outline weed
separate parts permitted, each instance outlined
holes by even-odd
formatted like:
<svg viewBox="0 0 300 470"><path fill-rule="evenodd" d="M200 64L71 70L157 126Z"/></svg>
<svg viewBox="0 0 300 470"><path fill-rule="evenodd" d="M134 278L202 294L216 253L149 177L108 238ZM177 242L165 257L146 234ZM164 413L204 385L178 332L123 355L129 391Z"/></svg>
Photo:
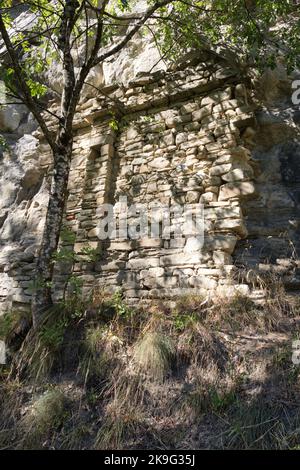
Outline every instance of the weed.
<svg viewBox="0 0 300 470"><path fill-rule="evenodd" d="M120 449L124 448L124 442L131 438L133 434L137 433L138 429L139 429L142 418L141 412L135 407L129 405L121 408L119 403L116 401L109 406L104 420L98 433L97 434L95 442L95 448L103 450L110 449Z"/></svg>
<svg viewBox="0 0 300 470"><path fill-rule="evenodd" d="M134 312L124 301L123 295L121 290L119 289L117 290L116 290L112 297L111 302L111 304L115 309L117 315L124 318L128 318L131 317Z"/></svg>
<svg viewBox="0 0 300 470"><path fill-rule="evenodd" d="M161 333L148 331L141 338L134 347L133 357L135 362L143 373L150 375L154 380L161 381L165 378L171 367L172 361L175 355L175 349L174 344L171 338Z"/></svg>
<svg viewBox="0 0 300 470"><path fill-rule="evenodd" d="M248 403L238 402L233 408L230 417L230 424L223 436L223 447L226 449L255 449L266 450L277 449L277 450L290 448L291 444L295 444L297 438L299 443L300 434L299 421L299 412L291 418L284 412L282 408L275 405L267 404L260 400Z"/></svg>
<svg viewBox="0 0 300 470"><path fill-rule="evenodd" d="M174 327L177 332L182 332L188 328L194 323L197 321L197 317L196 317L195 313L189 314L180 314L175 312L175 314L173 318L173 323Z"/></svg>
<svg viewBox="0 0 300 470"><path fill-rule="evenodd" d="M83 345L83 352L79 366L79 371L86 380L93 377L104 377L109 374L109 370L115 367L118 361L118 355L123 344L121 339L113 333L109 327L99 327L92 326L87 329Z"/></svg>
<svg viewBox="0 0 300 470"><path fill-rule="evenodd" d="M58 428L63 422L66 417L66 405L67 401L66 397L62 391L56 388L47 391L34 401L19 423L19 427L20 439L18 447L20 448L33 449L42 448L45 440L48 436L50 432Z"/></svg>

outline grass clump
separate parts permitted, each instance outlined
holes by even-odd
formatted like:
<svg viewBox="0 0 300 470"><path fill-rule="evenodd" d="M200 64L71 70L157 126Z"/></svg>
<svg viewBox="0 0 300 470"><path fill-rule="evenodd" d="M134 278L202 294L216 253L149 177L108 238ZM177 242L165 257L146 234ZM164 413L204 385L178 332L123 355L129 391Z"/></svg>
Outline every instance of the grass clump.
<svg viewBox="0 0 300 470"><path fill-rule="evenodd" d="M19 423L19 432L21 436L18 447L26 449L35 449L42 448L44 443L53 431L60 427L66 417L67 413L66 409L67 399L64 393L57 388L48 390L33 402Z"/></svg>
<svg viewBox="0 0 300 470"><path fill-rule="evenodd" d="M193 413L195 416L199 416L205 413L211 412L218 413L224 412L234 402L236 398L236 394L234 388L218 387L217 385L201 384L201 386L196 387L187 395L185 403Z"/></svg>
<svg viewBox="0 0 300 470"><path fill-rule="evenodd" d="M202 368L211 366L212 364L216 364L219 369L223 368L228 356L227 350L216 334L210 329L198 322L193 322L184 330L180 333L177 339L177 355L179 363L189 362Z"/></svg>
<svg viewBox="0 0 300 470"><path fill-rule="evenodd" d="M115 334L109 326L96 326L94 325L87 328L83 342L83 348L82 357L79 363L79 371L86 381L92 378L99 377L105 377L109 372L115 368L118 362L118 357L123 344L122 339Z"/></svg>
<svg viewBox="0 0 300 470"><path fill-rule="evenodd" d="M49 377L63 344L66 330L69 324L69 320L65 312L60 305L50 308L42 322L37 329L31 329L15 358L13 368L19 376L25 375L35 381Z"/></svg>
<svg viewBox="0 0 300 470"><path fill-rule="evenodd" d="M124 443L129 441L133 436L137 434L142 420L142 415L140 410L136 407L128 404L125 408L117 399L109 405L109 406L105 417L97 434L95 442L95 448L101 450L107 450L112 449L116 450L120 449L124 449Z"/></svg>
<svg viewBox="0 0 300 470"><path fill-rule="evenodd" d="M255 450L279 450L290 449L298 445L300 441L299 410L291 416L281 406L265 403L261 400L248 403L239 401L232 409L231 417L229 415L230 424L222 437L224 449Z"/></svg>
<svg viewBox="0 0 300 470"><path fill-rule="evenodd" d="M172 360L175 356L175 347L172 339L168 336L160 332L147 331L135 345L133 353L133 359L138 366L141 372L150 375L151 378L158 381L163 381L170 369L172 364Z"/></svg>
<svg viewBox="0 0 300 470"><path fill-rule="evenodd" d="M86 443L89 439L91 435L91 427L88 423L74 422L71 429L64 433L60 442L59 449L62 450L81 450L85 448Z"/></svg>

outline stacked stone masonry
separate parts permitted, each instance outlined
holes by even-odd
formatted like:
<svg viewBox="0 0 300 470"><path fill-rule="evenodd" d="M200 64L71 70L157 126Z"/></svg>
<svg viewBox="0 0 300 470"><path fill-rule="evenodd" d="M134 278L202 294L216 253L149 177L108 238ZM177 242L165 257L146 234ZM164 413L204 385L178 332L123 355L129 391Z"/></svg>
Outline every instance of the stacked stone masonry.
<svg viewBox="0 0 300 470"><path fill-rule="evenodd" d="M77 132L75 138L73 165L70 177L70 192L66 213L66 224L76 233L75 252L79 253L88 246L98 251L98 259L92 262L77 262L73 270L88 290L96 285L111 290L121 287L128 299L153 298L170 298L192 292L221 295L231 290L248 291L247 285L234 285L232 274L234 268L231 256L237 241L247 235L240 200L255 194L251 156L241 134L255 123L253 112L249 105L246 87L241 82L237 72L214 64L201 64L191 69L140 77L126 90L105 90L110 96L110 100L94 99L84 105L76 121ZM116 204L123 197L127 197L128 205L158 202L166 206L202 203L204 207L205 234L202 248L196 235L177 240L158 238L148 238L100 241L97 236L97 225L99 221L99 209L105 203ZM112 115L118 123L118 130L112 130ZM65 272L57 280L57 286L62 284ZM108 106L116 100L119 106Z"/></svg>
<svg viewBox="0 0 300 470"><path fill-rule="evenodd" d="M235 282L232 256L237 242L247 236L242 207L243 201L255 197L254 172L249 143L254 134L255 118L246 86L238 71L228 67L225 62L211 60L192 67L140 76L126 89L116 86L107 87L92 99L80 104L74 124L74 146L64 227L74 233L74 241L60 241L65 249L75 252L78 256L75 263L56 263L54 295L60 297L71 272L82 282L85 293L98 286L112 291L121 287L129 300L171 298L188 293L197 293L207 295L226 295L237 291L248 293L248 285ZM102 204L116 204L121 197L126 197L129 204L158 202L166 206L203 203L204 207L205 235L202 248L196 235L176 240L165 238L149 238L113 240L99 240L97 230ZM28 264L24 263L14 275L13 286L2 295L15 303L26 304L30 302L29 278L33 276L34 263L31 258ZM51 153L37 130L34 135L40 139L38 150L39 161L49 182L51 174ZM93 260L84 256L88 248L95 252ZM48 124L50 131L55 122L49 119ZM11 275L7 269L5 274L9 281ZM57 106L53 102L52 111Z"/></svg>

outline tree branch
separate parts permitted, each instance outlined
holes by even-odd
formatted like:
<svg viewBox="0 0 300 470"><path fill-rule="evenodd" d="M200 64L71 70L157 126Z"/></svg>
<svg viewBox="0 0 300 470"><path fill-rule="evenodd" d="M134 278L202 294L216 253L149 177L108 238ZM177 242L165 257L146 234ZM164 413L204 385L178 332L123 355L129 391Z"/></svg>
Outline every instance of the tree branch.
<svg viewBox="0 0 300 470"><path fill-rule="evenodd" d="M118 44L110 49L110 50L95 58L93 62L93 66L98 64L103 61L120 51L133 37L153 14L156 11L164 6L166 6L175 0L162 0L162 1L155 3L153 6L149 7L136 24L125 36Z"/></svg>

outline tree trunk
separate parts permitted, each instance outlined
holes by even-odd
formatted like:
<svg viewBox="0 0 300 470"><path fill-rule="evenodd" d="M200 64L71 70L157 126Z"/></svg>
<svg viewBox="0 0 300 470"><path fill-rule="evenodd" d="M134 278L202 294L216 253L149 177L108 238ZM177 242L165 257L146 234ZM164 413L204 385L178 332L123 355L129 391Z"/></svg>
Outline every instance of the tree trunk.
<svg viewBox="0 0 300 470"><path fill-rule="evenodd" d="M67 196L68 181L72 151L72 138L70 142L58 145L58 150L53 155L54 166L47 212L44 230L39 253L38 255L35 276L35 287L32 299L32 312L33 326L36 327L40 322L48 308L53 304L51 292L53 275L54 261L53 257L57 250Z"/></svg>

